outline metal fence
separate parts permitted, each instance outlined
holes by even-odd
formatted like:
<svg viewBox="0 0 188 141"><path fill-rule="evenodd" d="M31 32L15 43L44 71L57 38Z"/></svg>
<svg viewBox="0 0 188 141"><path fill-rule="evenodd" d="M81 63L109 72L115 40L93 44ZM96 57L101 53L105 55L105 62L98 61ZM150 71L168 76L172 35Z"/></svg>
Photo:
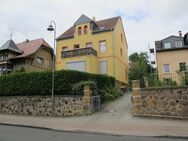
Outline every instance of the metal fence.
<svg viewBox="0 0 188 141"><path fill-rule="evenodd" d="M91 102L92 108L95 112L96 111L100 110L101 106L101 103L100 96L92 96L92 101L91 99L92 104Z"/></svg>

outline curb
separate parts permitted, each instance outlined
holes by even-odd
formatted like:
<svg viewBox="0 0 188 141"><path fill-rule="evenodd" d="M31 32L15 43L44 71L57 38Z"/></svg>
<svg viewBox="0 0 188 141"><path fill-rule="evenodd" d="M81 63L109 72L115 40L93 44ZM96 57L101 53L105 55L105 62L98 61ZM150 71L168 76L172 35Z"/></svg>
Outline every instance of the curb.
<svg viewBox="0 0 188 141"><path fill-rule="evenodd" d="M187 121L188 119L188 117L178 116L167 116L163 115L165 116L161 115L157 115L143 114L138 114L134 113L133 116L138 117L152 118L156 118L161 119L159 118L164 119L168 119L179 120L183 120Z"/></svg>
<svg viewBox="0 0 188 141"><path fill-rule="evenodd" d="M92 131L78 130L68 130L60 129L56 129L45 127L34 126L28 125L22 125L7 123L0 123L0 125L10 126L19 127L29 128L43 130L53 131L57 132L72 133L88 134L101 135L117 136L121 137L123 136L138 137L146 137L161 138L166 138L181 139L188 139L188 136L184 136L170 135L160 135L158 136L154 135L148 136L132 135L128 135L118 134L103 132Z"/></svg>

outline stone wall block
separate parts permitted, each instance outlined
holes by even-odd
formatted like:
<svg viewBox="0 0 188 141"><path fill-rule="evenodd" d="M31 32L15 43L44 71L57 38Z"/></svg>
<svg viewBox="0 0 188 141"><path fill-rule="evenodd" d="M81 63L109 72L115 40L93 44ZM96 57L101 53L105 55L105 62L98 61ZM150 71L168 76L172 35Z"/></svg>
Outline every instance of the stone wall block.
<svg viewBox="0 0 188 141"><path fill-rule="evenodd" d="M138 88L134 89L133 90L132 100L133 102L133 109L135 113L140 114L154 115L173 116L183 116L188 117L188 88L187 86L185 87L171 87L151 88L146 88L138 90ZM136 95L141 96L139 97L135 97ZM134 84L135 87L138 87L136 86L138 85ZM140 100L137 99L141 98L140 99ZM140 104L141 102L141 106Z"/></svg>
<svg viewBox="0 0 188 141"><path fill-rule="evenodd" d="M40 116L61 116L59 117L66 116L70 116L81 115L85 114L85 113L86 110L91 111L90 106L91 101L89 98L78 96L80 97L72 96L54 96L54 107L53 109L53 104L51 100L51 96L34 96L36 97L29 96L31 97L23 96L19 96L15 97L0 97L0 113L9 114L25 115ZM90 96L92 92L91 91L87 91L87 96ZM87 104L88 105L87 108L85 107L85 112L83 107ZM88 111L87 115L89 113Z"/></svg>

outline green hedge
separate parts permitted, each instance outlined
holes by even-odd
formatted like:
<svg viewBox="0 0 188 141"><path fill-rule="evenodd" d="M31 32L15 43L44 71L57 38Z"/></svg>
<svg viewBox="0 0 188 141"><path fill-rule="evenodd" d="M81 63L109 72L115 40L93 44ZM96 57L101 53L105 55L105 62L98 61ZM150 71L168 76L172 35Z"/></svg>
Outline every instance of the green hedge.
<svg viewBox="0 0 188 141"><path fill-rule="evenodd" d="M31 73L15 73L7 75L1 76L0 77L0 96L9 96L30 95L51 95L52 74L52 72L33 72ZM97 85L98 89L103 89L106 87L114 87L115 85L115 78L104 75L93 74L75 71L65 70L61 70L63 71L56 71L55 74L55 86L54 91L55 89L55 95L71 95L72 86L77 83L81 81L95 81Z"/></svg>

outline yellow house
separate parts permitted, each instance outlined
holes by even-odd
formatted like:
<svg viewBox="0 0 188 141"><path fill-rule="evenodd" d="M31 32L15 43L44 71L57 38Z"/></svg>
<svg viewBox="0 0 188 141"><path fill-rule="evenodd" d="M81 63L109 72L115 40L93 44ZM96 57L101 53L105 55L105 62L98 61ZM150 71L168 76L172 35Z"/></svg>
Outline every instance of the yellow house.
<svg viewBox="0 0 188 141"><path fill-rule="evenodd" d="M84 15L81 15L78 20L74 23L75 24L57 38L56 62L56 70L60 70L65 69L82 71L91 73L100 74L104 74L115 77L118 82L123 85L128 85L128 48L124 30L122 22L121 17L116 17L104 20L96 21L95 18L91 19Z"/></svg>
<svg viewBox="0 0 188 141"><path fill-rule="evenodd" d="M179 32L179 36L170 36L162 40L158 41L155 42L156 50L157 68L159 79L165 81L163 80L170 81L176 81L177 85L181 84L181 78L179 74L180 73L183 74L187 71L188 59L188 32L183 38L181 32ZM178 73L176 72L180 72Z"/></svg>

